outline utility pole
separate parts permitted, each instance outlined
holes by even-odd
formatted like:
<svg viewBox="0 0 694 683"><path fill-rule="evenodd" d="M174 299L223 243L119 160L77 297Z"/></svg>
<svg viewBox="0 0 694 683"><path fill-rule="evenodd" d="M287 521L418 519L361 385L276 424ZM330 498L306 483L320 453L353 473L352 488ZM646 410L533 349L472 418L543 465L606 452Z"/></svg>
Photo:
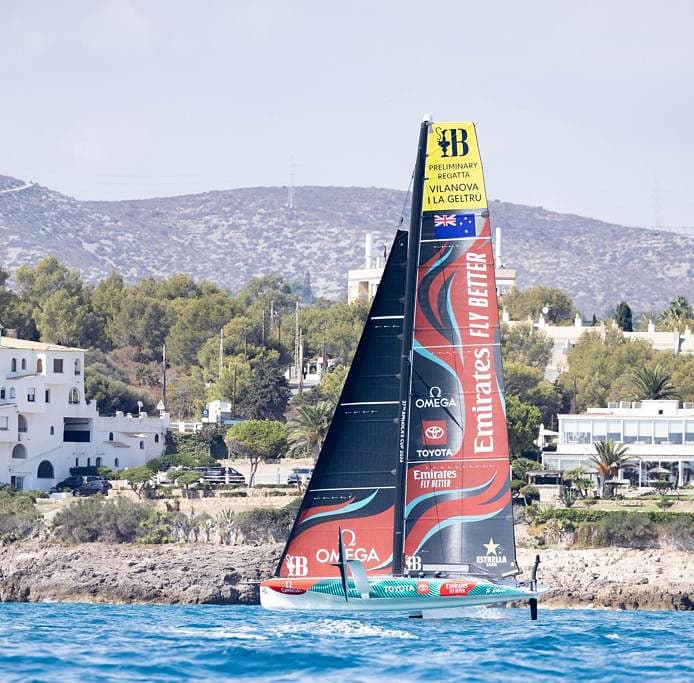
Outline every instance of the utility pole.
<svg viewBox="0 0 694 683"><path fill-rule="evenodd" d="M219 372L218 379L221 379L223 368L223 349L224 339L223 328L220 328L219 356Z"/></svg>
<svg viewBox="0 0 694 683"><path fill-rule="evenodd" d="M163 376L162 391L162 402L166 407L166 392L167 388L166 371L166 347L164 343L162 351L162 372Z"/></svg>
<svg viewBox="0 0 694 683"><path fill-rule="evenodd" d="M237 371L237 367L234 363L233 369L232 392L232 399L231 416L235 418L236 408L236 391Z"/></svg>

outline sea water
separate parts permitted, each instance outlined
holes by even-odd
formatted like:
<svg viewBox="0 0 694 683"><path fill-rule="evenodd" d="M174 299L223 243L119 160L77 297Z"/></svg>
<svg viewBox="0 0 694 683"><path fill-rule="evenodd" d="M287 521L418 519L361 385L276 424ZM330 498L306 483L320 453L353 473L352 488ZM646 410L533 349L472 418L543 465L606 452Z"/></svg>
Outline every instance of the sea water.
<svg viewBox="0 0 694 683"><path fill-rule="evenodd" d="M539 621L532 622L526 609L479 609L462 618L419 620L393 614L350 616L267 612L258 607L54 604L0 604L0 681L165 681L198 680L327 681L593 681L694 681L694 613L540 609Z"/></svg>

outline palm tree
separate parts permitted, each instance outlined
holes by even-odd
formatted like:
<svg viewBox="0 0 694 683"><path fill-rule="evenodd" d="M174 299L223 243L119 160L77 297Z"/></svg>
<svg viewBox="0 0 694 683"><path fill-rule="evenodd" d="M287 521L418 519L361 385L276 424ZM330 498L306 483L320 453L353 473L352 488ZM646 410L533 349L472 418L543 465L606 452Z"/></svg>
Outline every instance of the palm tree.
<svg viewBox="0 0 694 683"><path fill-rule="evenodd" d="M673 329L682 332L686 321L692 317L692 308L687 299L683 296L679 296L666 307L663 313L663 318L667 325Z"/></svg>
<svg viewBox="0 0 694 683"><path fill-rule="evenodd" d="M642 366L635 368L632 372L632 380L636 390L636 400L680 399L680 396L672 382L670 374L658 364L653 367Z"/></svg>
<svg viewBox="0 0 694 683"><path fill-rule="evenodd" d="M602 495L605 482L617 476L619 470L629 458L627 446L608 439L608 441L602 441L594 442L595 453L591 455L590 460L595 464L598 474L600 490Z"/></svg>
<svg viewBox="0 0 694 683"><path fill-rule="evenodd" d="M296 455L303 452L316 458L321 448L333 415L334 407L329 401L320 401L319 403L305 405L298 408L296 416L289 424L289 441L291 445L291 451Z"/></svg>

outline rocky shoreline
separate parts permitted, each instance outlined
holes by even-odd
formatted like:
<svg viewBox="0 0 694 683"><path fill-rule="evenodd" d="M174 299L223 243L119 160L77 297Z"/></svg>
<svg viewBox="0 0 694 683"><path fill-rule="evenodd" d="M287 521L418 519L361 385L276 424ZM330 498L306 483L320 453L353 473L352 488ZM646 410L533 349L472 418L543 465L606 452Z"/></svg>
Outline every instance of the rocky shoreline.
<svg viewBox="0 0 694 683"><path fill-rule="evenodd" d="M207 604L256 604L258 600L257 581L273 574L282 545L234 546L200 543L157 545L114 545L95 543L71 545L29 541L0 548L0 601L46 601L122 603ZM520 567L529 569L536 553L541 555L540 579L553 589L543 600L545 607L694 610L694 556L690 553L666 549L641 550L618 548L584 549L518 549Z"/></svg>

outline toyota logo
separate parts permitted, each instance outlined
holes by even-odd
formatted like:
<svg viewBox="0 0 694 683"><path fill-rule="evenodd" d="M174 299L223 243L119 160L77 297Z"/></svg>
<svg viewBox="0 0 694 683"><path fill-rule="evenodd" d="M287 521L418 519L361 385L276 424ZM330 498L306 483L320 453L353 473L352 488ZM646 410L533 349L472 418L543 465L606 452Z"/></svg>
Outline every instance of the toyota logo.
<svg viewBox="0 0 694 683"><path fill-rule="evenodd" d="M444 435L444 430L441 426L437 425L433 425L425 428L425 436L430 439L437 439L435 440L441 439Z"/></svg>

